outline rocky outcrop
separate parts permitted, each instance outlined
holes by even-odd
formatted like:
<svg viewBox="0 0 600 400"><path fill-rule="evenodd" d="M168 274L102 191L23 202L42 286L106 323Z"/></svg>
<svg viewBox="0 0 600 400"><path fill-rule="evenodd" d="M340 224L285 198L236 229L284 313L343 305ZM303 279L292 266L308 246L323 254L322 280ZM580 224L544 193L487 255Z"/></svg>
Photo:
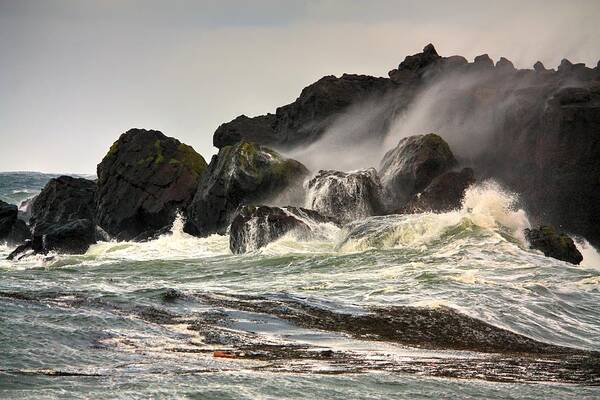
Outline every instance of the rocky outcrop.
<svg viewBox="0 0 600 400"><path fill-rule="evenodd" d="M470 168L465 168L460 171L453 171L447 172L437 177L421 192L408 201L406 205L396 212L401 214L406 213L439 212L446 212L461 208L465 190L476 182L473 170Z"/></svg>
<svg viewBox="0 0 600 400"><path fill-rule="evenodd" d="M308 188L306 206L328 216L334 216L344 223L369 216L381 214L383 210L381 197L382 189L376 170L372 169L351 172L329 171L322 170L308 182Z"/></svg>
<svg viewBox="0 0 600 400"><path fill-rule="evenodd" d="M578 250L573 241L570 237L563 233L558 233L553 226L541 226L536 229L525 229L525 235L530 244L530 248L542 251L546 257L550 257L577 265L583 260L583 256Z"/></svg>
<svg viewBox="0 0 600 400"><path fill-rule="evenodd" d="M30 231L24 221L18 219L18 211L17 206L0 201L0 243L4 242L10 246L21 243L30 237Z"/></svg>
<svg viewBox="0 0 600 400"><path fill-rule="evenodd" d="M112 146L97 168L98 183L97 206L97 222L106 232L120 240L130 240L142 234L157 231L172 224L178 211L183 211L191 202L201 177L207 166L205 160L189 146L156 130L132 129L122 135Z"/></svg>
<svg viewBox="0 0 600 400"><path fill-rule="evenodd" d="M253 142L279 149L285 149L312 143L321 137L338 115L348 109L348 107L382 95L392 88L392 84L389 79L360 75L343 74L340 78L333 76L325 76L313 84L303 89L299 97L292 103L277 109L275 113L251 118L242 115L230 122L220 125L213 137L213 143L215 147L221 148L228 145L233 145L241 141Z"/></svg>
<svg viewBox="0 0 600 400"><path fill-rule="evenodd" d="M308 171L302 164L294 160L284 158L278 153L266 147L246 142L242 142L235 145L222 147L218 154L214 156L200 182L196 193L187 213L187 221L185 229L190 234L202 236L209 235L213 233L224 233L229 225L238 206L245 204L263 203L277 197L289 195L294 198L294 192L301 188L301 183Z"/></svg>
<svg viewBox="0 0 600 400"><path fill-rule="evenodd" d="M447 143L439 136L435 134L427 134L407 137L400 140L399 144L385 155L381 162L379 173L381 181L392 207L402 205L412 197L426 188L434 178L454 167L457 162Z"/></svg>
<svg viewBox="0 0 600 400"><path fill-rule="evenodd" d="M34 234L43 234L43 227L58 224L62 224L79 219L86 219L94 223L96 218L96 182L82 178L76 178L69 176L60 176L49 181L32 203L31 210L31 216L29 222Z"/></svg>
<svg viewBox="0 0 600 400"><path fill-rule="evenodd" d="M285 208L262 206L243 206L238 211L231 224L230 233L230 249L235 254L240 254L256 250L278 239L288 233L293 231L298 239L309 239L314 233L313 228L315 224L326 223L338 224L333 218L324 216L313 210L296 207L283 207Z"/></svg>

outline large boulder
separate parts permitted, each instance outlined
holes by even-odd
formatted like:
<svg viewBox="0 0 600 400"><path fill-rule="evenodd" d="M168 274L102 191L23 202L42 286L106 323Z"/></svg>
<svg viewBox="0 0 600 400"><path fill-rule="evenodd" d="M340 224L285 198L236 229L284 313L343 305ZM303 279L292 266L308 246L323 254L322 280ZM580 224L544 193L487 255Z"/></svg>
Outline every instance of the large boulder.
<svg viewBox="0 0 600 400"><path fill-rule="evenodd" d="M296 207L283 207L285 208L262 206L241 206L232 222L230 230L230 249L235 254L240 254L256 250L278 239L292 230L299 239L308 239L315 234L314 224L331 223L337 226L337 221L330 217L324 216L313 210Z"/></svg>
<svg viewBox="0 0 600 400"><path fill-rule="evenodd" d="M206 172L199 183L197 191L187 213L187 221L185 229L190 234L201 236L217 233L224 233L229 225L236 210L240 205L262 203L287 195L294 197L293 193L301 188L301 184L308 171L302 164L294 160L284 158L278 153L266 147L248 142L242 142L235 145L222 147L218 154L213 157Z"/></svg>
<svg viewBox="0 0 600 400"><path fill-rule="evenodd" d="M308 189L306 206L328 216L334 216L344 222L348 222L365 217L379 214L383 212L381 201L382 188L376 170L371 168L364 170L349 172L344 172L327 170L322 170L308 182Z"/></svg>
<svg viewBox="0 0 600 400"><path fill-rule="evenodd" d="M68 176L59 176L61 177L51 179L42 190L39 195L35 197L31 206L31 215L29 223L34 233L42 234L43 227L55 224L63 224L73 220L82 219L87 219L94 222L96 215L96 182L87 179Z"/></svg>
<svg viewBox="0 0 600 400"><path fill-rule="evenodd" d="M229 145L233 145L242 141L251 142L276 148L290 149L297 146L309 144L319 139L339 114L345 111L349 107L382 95L392 88L392 84L389 79L360 75L345 74L338 78L332 75L324 77L303 89L299 97L292 103L278 108L274 114L269 114L252 118L241 116L227 123L221 125L215 132L213 139L214 146L220 148Z"/></svg>
<svg viewBox="0 0 600 400"><path fill-rule="evenodd" d="M457 209L461 207L465 191L468 187L475 183L474 171L470 168L465 168L460 171L453 171L447 172L437 177L421 192L411 198L397 213L445 212Z"/></svg>
<svg viewBox="0 0 600 400"><path fill-rule="evenodd" d="M132 129L121 135L97 167L98 182L97 203L97 222L107 233L120 240L130 240L142 234L160 230L172 224L178 211L183 211L191 202L201 177L207 166L205 160L189 146L154 130Z"/></svg>
<svg viewBox="0 0 600 400"><path fill-rule="evenodd" d="M558 233L553 226L541 226L536 229L525 229L525 235L530 244L530 248L542 251L545 256L568 262L577 265L583 260L583 256L579 251L570 237L563 233Z"/></svg>
<svg viewBox="0 0 600 400"><path fill-rule="evenodd" d="M19 235L20 242L25 244L19 246L9 258L19 258L25 254L46 254L51 251L72 254L81 254L86 252L91 244L96 243L96 231L95 227L96 211L96 183L90 180L65 176L61 176L50 180L34 200L31 209L30 225L32 233L30 241L23 221L17 222L15 235Z"/></svg>
<svg viewBox="0 0 600 400"><path fill-rule="evenodd" d="M439 56L434 46L431 43L424 47L422 52L412 55L406 56L403 62L399 64L398 68L393 70L389 71L388 75L390 76L391 80L397 83L403 83L412 79L415 79L424 74L428 68L442 60L442 56Z"/></svg>
<svg viewBox="0 0 600 400"><path fill-rule="evenodd" d="M457 162L447 143L438 135L432 133L425 135L419 135L403 138L395 148L386 153L381 162L379 172L381 182L388 195L393 209L397 208L402 205L414 195L424 190L434 178L456 166Z"/></svg>

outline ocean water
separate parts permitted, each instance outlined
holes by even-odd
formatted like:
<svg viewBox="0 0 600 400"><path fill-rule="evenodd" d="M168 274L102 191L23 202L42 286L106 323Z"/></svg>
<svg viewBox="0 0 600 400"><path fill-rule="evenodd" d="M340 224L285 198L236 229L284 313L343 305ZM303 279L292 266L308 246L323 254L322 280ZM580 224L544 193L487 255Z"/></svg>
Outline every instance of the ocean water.
<svg viewBox="0 0 600 400"><path fill-rule="evenodd" d="M146 243L100 242L83 255L39 257L15 262L3 260L12 249L0 245L0 398L110 398L293 399L318 398L405 399L474 398L523 399L552 398L600 399L600 256L583 238L577 242L585 257L581 267L548 258L526 247L521 231L530 224L525 213L515 208L516 196L489 182L468 190L462 209L447 213L376 217L359 220L342 229L327 225L320 226L318 238L306 243L290 234L251 254L231 255L227 236L196 238L182 232L183 220L175 220L171 234ZM0 173L0 198L16 204L39 191L51 175ZM499 336L515 333L553 346L532 356L511 349ZM488 339L501 350L485 351L475 344ZM461 322L459 332L448 328L455 319ZM411 318L406 325L393 325L403 318ZM464 334L465 340L446 340Z"/></svg>

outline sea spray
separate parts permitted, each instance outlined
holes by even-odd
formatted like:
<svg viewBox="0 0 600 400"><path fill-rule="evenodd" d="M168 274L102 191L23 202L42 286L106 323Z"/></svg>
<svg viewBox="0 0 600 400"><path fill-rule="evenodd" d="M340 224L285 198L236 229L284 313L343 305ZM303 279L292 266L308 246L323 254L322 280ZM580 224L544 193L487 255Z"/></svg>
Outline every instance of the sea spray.
<svg viewBox="0 0 600 400"><path fill-rule="evenodd" d="M481 229L505 235L524 245L523 229L530 226L525 211L516 208L518 197L514 194L504 190L496 182L489 181L471 187L466 191L461 210L444 213L429 213L381 216L368 218L349 224L345 229L345 233L338 245L338 249L343 252L362 251L374 248L382 249L401 248L420 249L439 239L445 234L472 229Z"/></svg>

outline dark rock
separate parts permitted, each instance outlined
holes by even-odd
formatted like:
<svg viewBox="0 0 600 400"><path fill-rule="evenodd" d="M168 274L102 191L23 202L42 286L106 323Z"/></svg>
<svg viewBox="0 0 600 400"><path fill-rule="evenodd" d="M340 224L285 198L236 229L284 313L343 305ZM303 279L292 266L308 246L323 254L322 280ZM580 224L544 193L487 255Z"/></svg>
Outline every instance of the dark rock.
<svg viewBox="0 0 600 400"><path fill-rule="evenodd" d="M10 233L17 219L18 210L17 206L10 204L4 202L0 200L0 241L4 240Z"/></svg>
<svg viewBox="0 0 600 400"><path fill-rule="evenodd" d="M22 219L17 219L13 225L10 232L6 238L6 241L9 246L13 246L22 243L26 240L31 239L31 232L25 221L21 220Z"/></svg>
<svg viewBox="0 0 600 400"><path fill-rule="evenodd" d="M393 81L399 83L408 80L416 78L424 73L427 69L429 67L441 60L441 57L440 57L432 44L427 44L421 53L419 53L405 57L404 61L398 66L398 69L390 71L388 74Z"/></svg>
<svg viewBox="0 0 600 400"><path fill-rule="evenodd" d="M533 67L535 71L540 72L542 72L547 71L547 70L541 61L537 61L534 65Z"/></svg>
<svg viewBox="0 0 600 400"><path fill-rule="evenodd" d="M188 210L185 231L191 234L203 236L215 233L225 233L238 206L245 204L261 203L288 194L292 195L300 186L302 181L308 172L302 164L292 159L286 159L276 152L266 147L246 142L231 146L226 146L220 149L219 153L213 157L199 184L196 194Z"/></svg>
<svg viewBox="0 0 600 400"><path fill-rule="evenodd" d="M514 72L515 70L514 64L509 60L503 57L502 56L496 64L496 68L500 71L505 72Z"/></svg>
<svg viewBox="0 0 600 400"><path fill-rule="evenodd" d="M583 260L583 257L576 247L572 239L564 233L558 233L552 226L541 226L537 229L525 229L525 235L530 244L530 248L542 251L545 256L568 262L577 265Z"/></svg>
<svg viewBox="0 0 600 400"><path fill-rule="evenodd" d="M381 199L382 189L376 170L374 168L352 172L328 171L322 170L308 182L307 206L325 215L334 216L343 222L347 222L369 216L381 214L383 210Z"/></svg>
<svg viewBox="0 0 600 400"><path fill-rule="evenodd" d="M475 57L474 60L473 66L479 69L493 69L494 65L493 61L489 56L488 54L484 54Z"/></svg>
<svg viewBox="0 0 600 400"><path fill-rule="evenodd" d="M33 240L27 239L22 244L18 246L7 256L7 260L17 260L17 261L29 255L34 254L34 253L32 241Z"/></svg>
<svg viewBox="0 0 600 400"><path fill-rule="evenodd" d="M560 103L562 105L577 103L585 103L591 101L591 96L590 92L587 88L581 87L567 87L558 91L554 96Z"/></svg>
<svg viewBox="0 0 600 400"><path fill-rule="evenodd" d="M393 149L387 152L381 162L379 173L382 185L390 197L392 209L397 209L399 204L403 204L414 195L424 190L434 178L454 167L457 162L448 145L441 137L435 134L427 134L407 137L400 140L399 144Z"/></svg>
<svg viewBox="0 0 600 400"><path fill-rule="evenodd" d="M467 59L463 56L455 55L456 56L444 57L442 59L442 63L444 68L448 69L452 69L461 67L467 65L468 63Z"/></svg>
<svg viewBox="0 0 600 400"><path fill-rule="evenodd" d="M122 135L112 146L98 167L97 220L99 225L108 233L119 240L130 240L145 232L157 231L172 223L178 211L183 211L191 202L201 176L206 168L206 161L189 146L154 130L132 129Z"/></svg>
<svg viewBox="0 0 600 400"><path fill-rule="evenodd" d="M96 208L96 182L81 178L76 178L68 176L60 176L49 181L33 202L29 223L35 235L41 235L40 227L66 223L73 220L82 219L95 220Z"/></svg>
<svg viewBox="0 0 600 400"><path fill-rule="evenodd" d="M132 241L137 242L147 242L158 239L160 236L169 235L172 233L172 225L163 227L157 230L152 230L140 233L139 235L132 239Z"/></svg>
<svg viewBox="0 0 600 400"><path fill-rule="evenodd" d="M333 76L326 76L314 83L303 89L299 97L292 103L277 109L275 115L269 114L252 118L242 116L220 126L216 131L213 137L213 142L216 147L220 148L227 145L233 145L241 141L247 141L278 148L291 148L296 146L309 144L319 139L336 117L350 106L382 95L392 88L392 84L389 79L360 75L343 74L340 78Z"/></svg>
<svg viewBox="0 0 600 400"><path fill-rule="evenodd" d="M238 211L232 222L230 230L230 249L235 254L240 254L259 249L283 236L293 230L299 238L309 239L314 231L310 227L320 223L338 223L333 218L324 216L313 210L296 207L287 207L283 208L263 206L243 206Z"/></svg>
<svg viewBox="0 0 600 400"><path fill-rule="evenodd" d="M398 213L444 212L461 208L465 190L476 182L473 170L470 168L464 168L459 172L453 171L447 172L437 177L429 184L425 190L412 198Z"/></svg>
<svg viewBox="0 0 600 400"><path fill-rule="evenodd" d="M559 73L568 73L572 70L573 66L573 65L570 61L566 59L562 59L560 64L557 69Z"/></svg>
<svg viewBox="0 0 600 400"><path fill-rule="evenodd" d="M242 140L267 144L277 143L278 139L275 129L276 116L273 114L269 114L251 118L242 115L227 123L221 124L214 133L213 140L213 145L218 148L238 143Z"/></svg>
<svg viewBox="0 0 600 400"><path fill-rule="evenodd" d="M34 232L33 241L33 249L38 253L46 254L51 251L68 254L82 254L86 252L91 244L96 243L96 237L95 224L90 219L76 219L65 223L61 223L42 226L38 226Z"/></svg>
<svg viewBox="0 0 600 400"><path fill-rule="evenodd" d="M17 206L0 201L0 242L4 242L10 246L16 245L23 242L25 240L30 238L30 231L26 224L23 220L18 219L18 211Z"/></svg>

